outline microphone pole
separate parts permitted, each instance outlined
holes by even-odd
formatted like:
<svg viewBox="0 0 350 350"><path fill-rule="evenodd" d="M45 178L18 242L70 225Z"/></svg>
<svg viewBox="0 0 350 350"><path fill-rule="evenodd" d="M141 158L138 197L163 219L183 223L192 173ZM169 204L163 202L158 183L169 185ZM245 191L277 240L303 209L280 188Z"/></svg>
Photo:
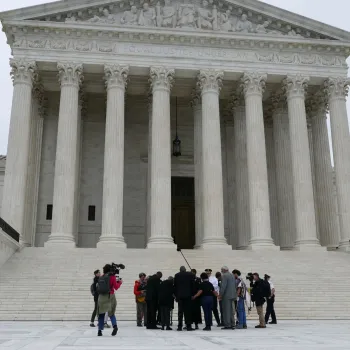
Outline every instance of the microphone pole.
<svg viewBox="0 0 350 350"><path fill-rule="evenodd" d="M177 251L181 253L182 256L186 262L190 270L192 270L192 269L188 262L186 258L182 252L180 248L177 248Z"/></svg>

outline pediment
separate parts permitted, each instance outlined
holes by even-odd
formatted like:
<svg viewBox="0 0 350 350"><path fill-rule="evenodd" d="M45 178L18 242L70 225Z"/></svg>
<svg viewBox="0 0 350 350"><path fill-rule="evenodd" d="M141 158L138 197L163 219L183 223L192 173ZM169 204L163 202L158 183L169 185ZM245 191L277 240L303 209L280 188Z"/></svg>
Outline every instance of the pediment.
<svg viewBox="0 0 350 350"><path fill-rule="evenodd" d="M133 28L167 28L182 31L204 31L232 33L232 36L239 34L245 34L282 37L293 37L301 39L321 39L350 41L350 33L255 0L195 0L191 1L183 0L121 0L117 1L113 0L63 0L54 2L1 13L0 17L4 23L15 20L26 21L64 22L67 26L81 24L93 26Z"/></svg>

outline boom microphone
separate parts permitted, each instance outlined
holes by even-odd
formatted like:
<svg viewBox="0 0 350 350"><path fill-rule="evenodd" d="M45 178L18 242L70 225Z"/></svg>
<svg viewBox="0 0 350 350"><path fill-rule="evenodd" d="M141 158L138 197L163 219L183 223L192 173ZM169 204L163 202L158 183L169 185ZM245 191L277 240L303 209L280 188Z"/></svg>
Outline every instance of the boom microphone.
<svg viewBox="0 0 350 350"><path fill-rule="evenodd" d="M191 266L189 264L186 258L179 247L178 246L177 251L181 253L182 256L186 262L190 270L192 270Z"/></svg>

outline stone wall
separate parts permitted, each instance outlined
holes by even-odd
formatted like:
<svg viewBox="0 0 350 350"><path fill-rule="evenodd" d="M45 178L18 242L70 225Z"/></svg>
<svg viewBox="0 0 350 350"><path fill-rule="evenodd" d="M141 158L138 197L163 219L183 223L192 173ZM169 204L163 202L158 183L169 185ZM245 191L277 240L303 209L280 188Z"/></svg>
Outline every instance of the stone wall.
<svg viewBox="0 0 350 350"><path fill-rule="evenodd" d="M0 215L1 213L2 201L3 189L4 183L5 173L6 157L0 155Z"/></svg>

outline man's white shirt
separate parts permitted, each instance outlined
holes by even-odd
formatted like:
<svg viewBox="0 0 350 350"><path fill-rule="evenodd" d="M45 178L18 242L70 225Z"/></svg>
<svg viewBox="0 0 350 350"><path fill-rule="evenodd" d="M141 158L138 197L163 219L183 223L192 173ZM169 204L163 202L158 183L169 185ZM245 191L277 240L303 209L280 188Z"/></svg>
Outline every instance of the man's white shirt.
<svg viewBox="0 0 350 350"><path fill-rule="evenodd" d="M213 285L215 292L219 293L219 289L218 280L216 277L212 276L209 277L209 282Z"/></svg>

